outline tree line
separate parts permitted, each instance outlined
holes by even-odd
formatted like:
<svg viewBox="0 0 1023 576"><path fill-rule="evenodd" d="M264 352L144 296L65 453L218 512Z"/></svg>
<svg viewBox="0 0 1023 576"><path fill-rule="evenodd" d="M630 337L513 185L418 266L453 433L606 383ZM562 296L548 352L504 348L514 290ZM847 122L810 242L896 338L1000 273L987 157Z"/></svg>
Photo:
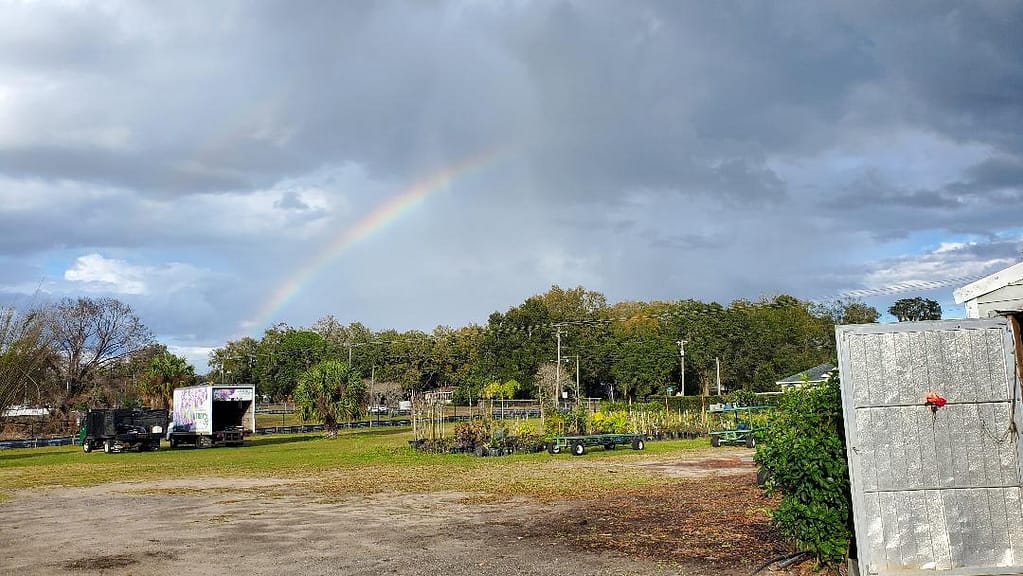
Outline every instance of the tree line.
<svg viewBox="0 0 1023 576"><path fill-rule="evenodd" d="M774 390L777 380L835 358L834 325L877 322L879 311L857 300L840 300L821 305L783 294L756 300L737 300L725 305L694 300L608 303L604 295L581 287L566 289L555 286L503 312L493 312L485 325L472 324L457 328L438 326L432 332L384 330L375 332L357 321L346 325L329 314L309 327L271 326L259 339L248 337L230 342L210 353L210 380L255 383L259 394L276 400L290 398L303 373L325 360L341 360L370 383L369 393L386 385L400 395L452 386L455 400L464 403L486 395L489 384L511 384L518 398L536 398L543 388L541 380L561 355L562 365L553 369L565 383L579 381L579 393L591 397L641 398L668 391L682 392L683 375L686 396L716 391L719 374L722 389Z"/></svg>
<svg viewBox="0 0 1023 576"><path fill-rule="evenodd" d="M159 343L129 305L112 298L68 298L27 311L0 307L0 411L16 403L50 407L57 421L75 409L104 406L169 406L173 388L202 381L255 384L260 395L273 400L293 399L303 376L326 361L341 363L366 382L370 402L390 404L413 393L451 386L457 401L468 402L500 389L502 396L536 397L555 373L565 384L579 382L579 394L594 397L637 398L674 391L692 395L715 391L719 373L723 389L773 390L776 380L835 358L834 325L878 321L878 310L852 299L818 304L785 295L722 304L692 300L608 303L604 295L581 287L565 289L554 287L502 312L492 312L485 325L439 326L431 331L372 330L359 322L344 324L329 314L309 327L271 326L258 338L244 337L211 351L208 372L201 378L187 362ZM899 299L889 311L903 321L940 317L940 305L927 299Z"/></svg>

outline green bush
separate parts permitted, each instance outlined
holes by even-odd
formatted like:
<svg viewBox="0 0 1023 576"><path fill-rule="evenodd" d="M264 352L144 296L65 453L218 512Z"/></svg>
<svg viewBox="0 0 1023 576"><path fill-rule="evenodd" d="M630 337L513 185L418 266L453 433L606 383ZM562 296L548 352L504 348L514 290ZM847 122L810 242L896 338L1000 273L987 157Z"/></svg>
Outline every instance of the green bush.
<svg viewBox="0 0 1023 576"><path fill-rule="evenodd" d="M619 434L632 432L628 414L623 411L607 412L599 411L594 413L590 417L589 429L593 433L606 433Z"/></svg>
<svg viewBox="0 0 1023 576"><path fill-rule="evenodd" d="M587 426L589 418L589 414L585 405L581 404L564 413L564 433L574 435L583 435L587 434Z"/></svg>
<svg viewBox="0 0 1023 576"><path fill-rule="evenodd" d="M852 537L851 499L845 445L839 380L835 372L825 383L785 392L763 431L754 460L768 473L767 490L781 493L782 501L772 518L785 535L801 548L814 554L819 564L833 565L842 561L847 554Z"/></svg>
<svg viewBox="0 0 1023 576"><path fill-rule="evenodd" d="M751 389L741 388L729 393L726 397L726 401L737 406L756 406L765 404L760 399Z"/></svg>

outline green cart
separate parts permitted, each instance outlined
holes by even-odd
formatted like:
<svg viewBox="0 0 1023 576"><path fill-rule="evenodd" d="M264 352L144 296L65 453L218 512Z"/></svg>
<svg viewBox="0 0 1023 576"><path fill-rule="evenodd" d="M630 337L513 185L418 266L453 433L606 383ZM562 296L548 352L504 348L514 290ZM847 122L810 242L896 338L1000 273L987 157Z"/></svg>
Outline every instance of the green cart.
<svg viewBox="0 0 1023 576"><path fill-rule="evenodd" d="M607 450L612 450L621 445L629 445L634 450L643 450L645 446L645 436L641 434L597 434L593 435L569 436L554 437L547 444L548 453L555 454L570 450L573 455L580 456L584 454L589 447L600 446Z"/></svg>
<svg viewBox="0 0 1023 576"><path fill-rule="evenodd" d="M714 448L723 445L741 445L752 449L756 444L756 435L759 431L754 416L756 412L771 410L773 406L737 406L725 405L721 407L712 407L707 413L712 414L721 414L724 421L725 428L718 431L710 432L711 444Z"/></svg>

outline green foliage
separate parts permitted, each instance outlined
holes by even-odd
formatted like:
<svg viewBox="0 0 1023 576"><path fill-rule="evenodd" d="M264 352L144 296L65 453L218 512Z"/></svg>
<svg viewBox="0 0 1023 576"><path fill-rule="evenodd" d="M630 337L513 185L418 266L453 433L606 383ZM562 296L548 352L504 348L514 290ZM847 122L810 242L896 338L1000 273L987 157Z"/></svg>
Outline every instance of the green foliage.
<svg viewBox="0 0 1023 576"><path fill-rule="evenodd" d="M517 392L521 389L521 384L517 381L512 379L503 383L497 382L493 382L485 386L482 391L482 397L489 399L497 399L508 400L514 398Z"/></svg>
<svg viewBox="0 0 1023 576"><path fill-rule="evenodd" d="M756 462L769 473L768 489L780 492L783 500L772 516L783 533L800 547L814 553L819 563L833 565L841 562L846 554L852 537L851 522L851 500L844 437L840 391L837 373L833 373L824 384L786 391L763 431L755 456Z"/></svg>
<svg viewBox="0 0 1023 576"><path fill-rule="evenodd" d="M154 407L167 408L171 406L174 388L196 384L196 377L193 367L183 358L165 351L154 356L139 380L138 385L140 394Z"/></svg>
<svg viewBox="0 0 1023 576"><path fill-rule="evenodd" d="M751 389L742 388L729 393L726 397L726 402L730 403L737 406L756 406L762 404L759 397Z"/></svg>
<svg viewBox="0 0 1023 576"><path fill-rule="evenodd" d="M550 436L559 436L565 434L565 427L566 421L564 415L559 412L553 412L545 416L544 423L544 434Z"/></svg>
<svg viewBox="0 0 1023 576"><path fill-rule="evenodd" d="M623 411L605 412L599 411L594 413L590 416L589 427L592 433L628 433L633 431L629 420L629 416L627 412Z"/></svg>
<svg viewBox="0 0 1023 576"><path fill-rule="evenodd" d="M589 414L587 408L584 404L578 404L570 410L564 413L564 433L572 435L584 435L588 433Z"/></svg>
<svg viewBox="0 0 1023 576"><path fill-rule="evenodd" d="M38 382L45 372L51 355L49 349L51 335L46 329L46 317L42 314L34 312L25 314L10 308L0 308L0 412L4 411L8 406L23 400L29 396L29 387L32 382Z"/></svg>
<svg viewBox="0 0 1023 576"><path fill-rule="evenodd" d="M897 318L900 322L907 321L940 320L942 315L941 305L936 301L919 297L915 297L896 300L888 310L889 313Z"/></svg>
<svg viewBox="0 0 1023 576"><path fill-rule="evenodd" d="M210 352L208 364L210 371L207 377L216 382L225 382L255 384L258 379L255 372L256 362L259 346L259 342L250 337L244 337L236 341L230 341L222 348L217 348Z"/></svg>
<svg viewBox="0 0 1023 576"><path fill-rule="evenodd" d="M255 371L257 390L260 394L265 394L276 400L281 400L291 396L301 374L325 358L328 346L319 334L310 330L297 330L281 324L266 330L258 348Z"/></svg>
<svg viewBox="0 0 1023 576"><path fill-rule="evenodd" d="M301 408L304 420L314 417L321 419L329 436L336 436L338 421L358 418L362 414L365 404L366 391L364 382L357 372L345 363L337 360L325 360L300 375L298 384L294 391L294 401Z"/></svg>

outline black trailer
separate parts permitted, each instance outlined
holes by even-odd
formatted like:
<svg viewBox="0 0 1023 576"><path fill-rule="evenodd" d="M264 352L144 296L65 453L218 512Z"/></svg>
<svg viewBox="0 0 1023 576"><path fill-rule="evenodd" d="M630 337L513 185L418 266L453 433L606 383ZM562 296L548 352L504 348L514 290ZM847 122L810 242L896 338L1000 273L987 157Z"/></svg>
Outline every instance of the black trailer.
<svg viewBox="0 0 1023 576"><path fill-rule="evenodd" d="M136 449L140 451L159 450L160 442L169 421L169 412L164 409L154 409L138 408L136 409L102 409L90 410L86 415L80 432L83 452L89 453L94 449L102 448L107 453Z"/></svg>

